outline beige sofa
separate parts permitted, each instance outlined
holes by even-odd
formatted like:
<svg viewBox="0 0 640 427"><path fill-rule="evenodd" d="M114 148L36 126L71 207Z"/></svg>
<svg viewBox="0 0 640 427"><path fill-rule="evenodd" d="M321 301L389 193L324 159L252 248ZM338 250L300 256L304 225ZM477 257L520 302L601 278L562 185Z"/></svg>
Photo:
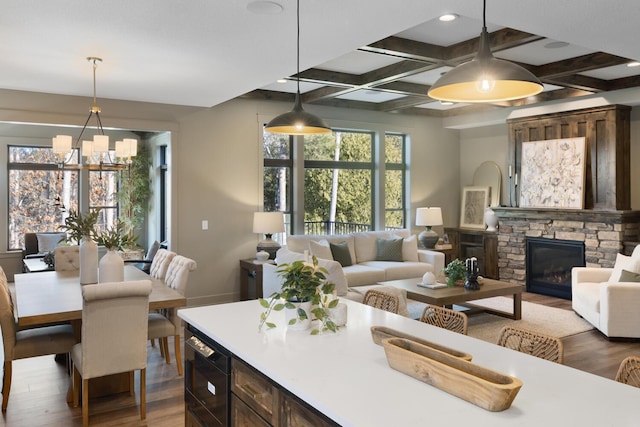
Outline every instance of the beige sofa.
<svg viewBox="0 0 640 427"><path fill-rule="evenodd" d="M418 249L416 236L411 234L409 230L403 230L362 232L343 235L293 235L287 237L287 245L279 250L276 257L276 265L306 259L305 250L308 256L316 255L320 266L329 270L328 280L336 285L338 296L361 302L366 291L378 282L422 277L426 272L432 272L437 275L444 268L445 258L442 252ZM388 239L402 237L402 261L387 261L377 260L378 250L378 239ZM263 270L263 295L267 296L279 290L282 280L277 274L275 265L265 264ZM347 243L353 265L343 267L340 263L330 258L327 243ZM416 319L420 314L425 304L407 299L407 312L401 313Z"/></svg>
<svg viewBox="0 0 640 427"><path fill-rule="evenodd" d="M640 338L640 282L619 281L622 269L635 273L640 273L640 249L636 248L632 256L628 258L618 253L615 268L607 268L575 267L572 270L572 304L573 310L608 337Z"/></svg>

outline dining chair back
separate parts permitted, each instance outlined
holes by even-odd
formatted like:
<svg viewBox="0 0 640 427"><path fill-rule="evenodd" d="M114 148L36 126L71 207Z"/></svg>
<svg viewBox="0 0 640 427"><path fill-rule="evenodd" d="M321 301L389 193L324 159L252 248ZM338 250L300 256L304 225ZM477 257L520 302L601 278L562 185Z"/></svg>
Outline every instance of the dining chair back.
<svg viewBox="0 0 640 427"><path fill-rule="evenodd" d="M544 359L559 363L563 363L563 344L559 338L554 337L534 331L511 326L505 326L501 332L497 344L501 346L525 353Z"/></svg>
<svg viewBox="0 0 640 427"><path fill-rule="evenodd" d="M420 321L431 325L446 329L466 335L468 328L468 318L464 313L451 309L433 305L427 305L423 311L421 316Z"/></svg>
<svg viewBox="0 0 640 427"><path fill-rule="evenodd" d="M149 274L154 278L164 281L167 270L169 265L172 260L176 255L176 253L165 249L158 249L153 259L151 266L149 270Z"/></svg>
<svg viewBox="0 0 640 427"><path fill-rule="evenodd" d="M179 375L182 375L183 371L180 348L180 341L181 319L177 316L177 308L163 309L159 312L149 313L148 322L148 337L150 340L159 339L161 352L165 357L166 363L170 363L170 357L168 349L168 342L167 337L174 336L174 348ZM169 287L177 291L182 295L185 295L189 277L189 273L197 268L197 263L192 259L179 255L175 255L168 266L164 282Z"/></svg>
<svg viewBox="0 0 640 427"><path fill-rule="evenodd" d="M399 309L399 300L398 296L383 292L373 289L369 289L365 294L362 302L366 305L372 306L383 310L397 314Z"/></svg>
<svg viewBox="0 0 640 427"><path fill-rule="evenodd" d="M104 283L93 285L86 285L82 287L83 304L81 342L72 348L71 353L74 369L73 405L78 406L80 383L82 378L82 399L83 425L88 425L88 392L89 379L129 371L131 385L135 369L140 371L140 407L141 419L146 419L146 375L147 321L149 298L152 288L150 280ZM129 392L134 393L133 386Z"/></svg>
<svg viewBox="0 0 640 427"><path fill-rule="evenodd" d="M69 353L76 341L73 329L70 324L48 326L19 330L16 323L13 303L4 271L0 267L0 327L2 334L2 338L4 354L4 371L2 393L2 412L6 411L11 388L12 372L12 361L20 359L53 354L60 354Z"/></svg>
<svg viewBox="0 0 640 427"><path fill-rule="evenodd" d="M59 246L55 248L54 252L54 256L55 270L60 271L79 270L80 266L79 246L75 245L76 246Z"/></svg>
<svg viewBox="0 0 640 427"><path fill-rule="evenodd" d="M627 356L621 363L617 372L615 379L616 381L636 387L640 387L640 357L636 356Z"/></svg>

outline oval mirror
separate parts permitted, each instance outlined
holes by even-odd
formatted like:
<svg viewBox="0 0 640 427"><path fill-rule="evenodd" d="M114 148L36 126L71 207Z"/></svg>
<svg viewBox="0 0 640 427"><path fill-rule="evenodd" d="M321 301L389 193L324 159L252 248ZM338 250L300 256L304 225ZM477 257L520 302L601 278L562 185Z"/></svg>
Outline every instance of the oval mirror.
<svg viewBox="0 0 640 427"><path fill-rule="evenodd" d="M490 195L490 206L500 206L501 190L501 172L499 167L494 161L485 161L477 168L474 174L473 183L474 186L487 186L491 188Z"/></svg>

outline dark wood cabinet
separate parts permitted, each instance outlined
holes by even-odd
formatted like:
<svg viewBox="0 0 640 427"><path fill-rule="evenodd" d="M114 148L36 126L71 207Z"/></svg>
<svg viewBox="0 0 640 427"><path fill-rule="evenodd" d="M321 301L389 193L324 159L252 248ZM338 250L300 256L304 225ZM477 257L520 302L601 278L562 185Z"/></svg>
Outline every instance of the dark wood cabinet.
<svg viewBox="0 0 640 427"><path fill-rule="evenodd" d="M498 245L498 232L489 232L481 230L474 230L455 228L444 228L452 245L451 259L458 258L462 260L473 257L477 258L479 267L479 274L484 277L495 279L499 279L498 260L498 253L497 249Z"/></svg>

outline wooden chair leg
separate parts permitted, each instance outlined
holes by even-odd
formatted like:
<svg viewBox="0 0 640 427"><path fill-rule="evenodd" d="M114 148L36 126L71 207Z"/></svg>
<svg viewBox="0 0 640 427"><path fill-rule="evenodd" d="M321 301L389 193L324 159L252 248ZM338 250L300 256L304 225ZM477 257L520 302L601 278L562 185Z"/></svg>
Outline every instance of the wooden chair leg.
<svg viewBox="0 0 640 427"><path fill-rule="evenodd" d="M12 362L13 361L9 360L4 362L4 372L2 393L3 397L2 402L2 412L6 412L11 387L12 373Z"/></svg>
<svg viewBox="0 0 640 427"><path fill-rule="evenodd" d="M79 393L81 386L81 380L79 372L75 366L74 365L73 372L73 407L78 407L79 403Z"/></svg>
<svg viewBox="0 0 640 427"><path fill-rule="evenodd" d="M133 396L135 395L134 373L134 371L130 371L129 374L129 387L130 395Z"/></svg>
<svg viewBox="0 0 640 427"><path fill-rule="evenodd" d="M183 368L181 358L180 339L180 335L175 335L174 338L175 356L178 370L179 376L183 376Z"/></svg>
<svg viewBox="0 0 640 427"><path fill-rule="evenodd" d="M140 402L141 420L146 420L146 368L142 368L140 371Z"/></svg>
<svg viewBox="0 0 640 427"><path fill-rule="evenodd" d="M162 340L162 344L164 348L165 359L167 364L169 364L171 359L170 356L168 344L168 337L164 337L160 340Z"/></svg>
<svg viewBox="0 0 640 427"><path fill-rule="evenodd" d="M88 389L89 379L82 379L82 405L83 423L83 427L88 427L89 411L88 407L89 393Z"/></svg>
<svg viewBox="0 0 640 427"><path fill-rule="evenodd" d="M158 344L160 351L160 353L161 357L165 357L165 351L162 338L159 338L158 340Z"/></svg>
<svg viewBox="0 0 640 427"><path fill-rule="evenodd" d="M154 347L155 347L155 339L151 339L150 342L151 340L151 346Z"/></svg>

